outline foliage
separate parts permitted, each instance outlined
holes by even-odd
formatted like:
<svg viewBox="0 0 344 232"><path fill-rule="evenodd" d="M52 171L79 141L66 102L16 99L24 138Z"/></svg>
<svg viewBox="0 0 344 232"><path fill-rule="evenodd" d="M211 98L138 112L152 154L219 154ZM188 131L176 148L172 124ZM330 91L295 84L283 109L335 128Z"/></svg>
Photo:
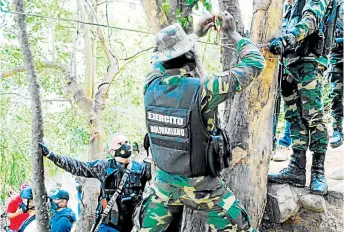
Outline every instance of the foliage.
<svg viewBox="0 0 344 232"><path fill-rule="evenodd" d="M182 9L179 7L178 6L175 10L175 14L178 22L185 28L188 28L193 22L193 16L191 15L183 15L182 13ZM195 5L195 9L198 10L201 4L205 9L206 11L210 12L212 9L211 1L209 0L185 0L185 5L188 7L194 7ZM163 8L165 13L168 14L170 7L168 1L169 0L163 0ZM169 10L164 10L167 9Z"/></svg>

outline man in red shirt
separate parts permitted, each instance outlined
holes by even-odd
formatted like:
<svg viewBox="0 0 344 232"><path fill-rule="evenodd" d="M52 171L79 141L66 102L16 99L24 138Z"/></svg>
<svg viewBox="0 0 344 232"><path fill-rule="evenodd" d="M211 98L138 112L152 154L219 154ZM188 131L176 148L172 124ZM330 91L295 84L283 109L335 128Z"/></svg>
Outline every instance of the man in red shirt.
<svg viewBox="0 0 344 232"><path fill-rule="evenodd" d="M19 207L22 202L20 195L17 195L9 201L7 208L7 214L9 219L10 225L10 230L14 232L18 230L22 223L29 217L29 212L23 213L21 208ZM27 187L30 186L26 183L24 184L22 184L20 189L22 190Z"/></svg>

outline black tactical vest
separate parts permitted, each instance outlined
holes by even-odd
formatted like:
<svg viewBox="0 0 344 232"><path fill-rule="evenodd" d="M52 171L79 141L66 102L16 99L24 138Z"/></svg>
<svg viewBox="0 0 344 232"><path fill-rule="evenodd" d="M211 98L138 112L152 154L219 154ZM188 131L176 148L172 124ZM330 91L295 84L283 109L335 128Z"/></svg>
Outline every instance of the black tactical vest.
<svg viewBox="0 0 344 232"><path fill-rule="evenodd" d="M138 162L133 160L132 163L132 167L127 180L119 196L116 201L116 204L105 219L104 222L111 225L116 226L116 228L120 228L126 225L131 222L131 217L135 207L137 203L141 200L143 191L143 187L141 181L141 179L144 168L142 164ZM102 192L101 199L109 201L115 192L119 185L126 169L124 165L117 162L114 159L109 161L111 166L106 170L107 172L104 183L102 187Z"/></svg>
<svg viewBox="0 0 344 232"><path fill-rule="evenodd" d="M321 56L327 56L331 49L335 27L335 17L337 10L337 0L331 0L327 8L324 16L319 23L319 29L313 33L302 40L297 42L293 45L286 51L284 55L289 56L299 56L303 57L311 55L318 57ZM303 13L303 9L306 3L306 0L297 0L295 8L291 11L290 22L297 20L297 23L301 21Z"/></svg>
<svg viewBox="0 0 344 232"><path fill-rule="evenodd" d="M207 149L209 138L209 134L206 130L202 120L200 105L201 99L200 89L201 84L199 78L183 77L179 85L173 85L161 84L162 76L151 82L145 93L145 100L146 122L153 159L158 168L169 173L189 177L205 176L209 174L207 167Z"/></svg>

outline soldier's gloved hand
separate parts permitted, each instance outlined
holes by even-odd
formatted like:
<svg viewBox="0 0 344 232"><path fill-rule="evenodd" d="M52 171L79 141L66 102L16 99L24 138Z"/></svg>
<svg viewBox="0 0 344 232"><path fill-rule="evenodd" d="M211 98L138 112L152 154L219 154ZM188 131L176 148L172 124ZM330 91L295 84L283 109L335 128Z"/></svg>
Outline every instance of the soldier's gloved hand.
<svg viewBox="0 0 344 232"><path fill-rule="evenodd" d="M214 22L212 20L213 16L206 16L202 18L201 18L199 22L196 26L194 32L198 37L202 37L206 35L209 29L214 26Z"/></svg>
<svg viewBox="0 0 344 232"><path fill-rule="evenodd" d="M275 55L280 55L284 53L288 46L289 46L295 43L295 36L292 34L287 34L284 36L280 37L276 37L270 40L268 44L268 48L271 53Z"/></svg>
<svg viewBox="0 0 344 232"><path fill-rule="evenodd" d="M50 153L49 149L48 149L47 145L41 142L39 142L39 146L41 147L43 156L47 157Z"/></svg>
<svg viewBox="0 0 344 232"><path fill-rule="evenodd" d="M236 32L236 23L234 18L229 12L225 11L220 14L221 23L221 27L222 29L225 34L232 34L230 33Z"/></svg>
<svg viewBox="0 0 344 232"><path fill-rule="evenodd" d="M225 11L221 13L219 17L221 24L221 28L224 34L235 43L237 43L242 37L236 30L236 22L234 18L229 12Z"/></svg>

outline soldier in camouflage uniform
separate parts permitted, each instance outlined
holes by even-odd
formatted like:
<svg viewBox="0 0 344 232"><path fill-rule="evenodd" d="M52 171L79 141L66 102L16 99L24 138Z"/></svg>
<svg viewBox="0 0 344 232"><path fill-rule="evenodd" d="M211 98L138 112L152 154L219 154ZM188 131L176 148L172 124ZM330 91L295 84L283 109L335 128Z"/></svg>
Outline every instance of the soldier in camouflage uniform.
<svg viewBox="0 0 344 232"><path fill-rule="evenodd" d="M89 162L83 162L69 157L57 155L50 151L45 144L40 143L43 155L53 162L59 167L69 172L74 175L89 178L97 178L101 183L101 193L98 199L98 205L97 209L96 222L98 222L100 215L113 195L117 190L123 175L130 162L131 166L129 176L120 194L110 212L99 227L98 231L101 232L127 232L132 230L132 214L135 206L142 198L142 194L147 181L151 180L150 164L146 163L142 163L129 159L131 152L131 148L125 136L121 134L116 134L111 137L110 144L111 148L109 152L112 156L112 158L105 160L97 160Z"/></svg>
<svg viewBox="0 0 344 232"><path fill-rule="evenodd" d="M222 29L224 34L235 41L241 60L236 66L221 75L209 77L201 85L194 58L195 52L195 45L199 36L204 36L213 25L211 18L203 19L196 34L186 35L181 26L176 24L167 27L159 32L156 36L156 42L157 48L152 58L156 69L147 76L145 87L145 103L148 133L150 141L153 160L157 166L156 179L151 184L150 188L146 188L140 214L136 218L134 231L165 231L172 219L175 212L181 210L184 205L198 211L203 216L213 231L255 231L250 222L250 218L243 206L232 193L216 175L210 171L210 164L202 162L207 154L210 163L213 157L204 147L212 147L216 135L210 143L206 139L216 130L215 119L217 106L245 88L258 76L264 67L265 61L258 49L250 40L242 38L235 30L235 21L229 13L225 12L222 15Z"/></svg>
<svg viewBox="0 0 344 232"><path fill-rule="evenodd" d="M311 171L311 176L310 189L312 193L323 195L327 193L328 186L324 177L324 163L328 142L328 134L324 118L322 95L321 75L325 69L327 62L324 56L326 55L317 50L321 41L318 39L320 26L325 20L330 0L289 0L285 10L283 23L287 28L283 32L282 36L272 39L269 44L269 50L274 54L283 54L285 70L287 74L283 79L282 84L282 93L285 103L285 117L291 124L291 130L292 146L293 152L289 166L276 174L269 174L268 178L269 182L280 183L288 183L298 187L304 187L306 182L306 152L308 148L313 152L313 159Z"/></svg>
<svg viewBox="0 0 344 232"><path fill-rule="evenodd" d="M330 56L330 66L331 64L330 73L331 91L330 95L331 103L331 113L333 120L333 134L330 139L330 145L335 148L340 146L343 142L343 129L342 125L343 117L343 25L344 5L344 1L342 0L339 3L338 12L336 22L335 40Z"/></svg>

